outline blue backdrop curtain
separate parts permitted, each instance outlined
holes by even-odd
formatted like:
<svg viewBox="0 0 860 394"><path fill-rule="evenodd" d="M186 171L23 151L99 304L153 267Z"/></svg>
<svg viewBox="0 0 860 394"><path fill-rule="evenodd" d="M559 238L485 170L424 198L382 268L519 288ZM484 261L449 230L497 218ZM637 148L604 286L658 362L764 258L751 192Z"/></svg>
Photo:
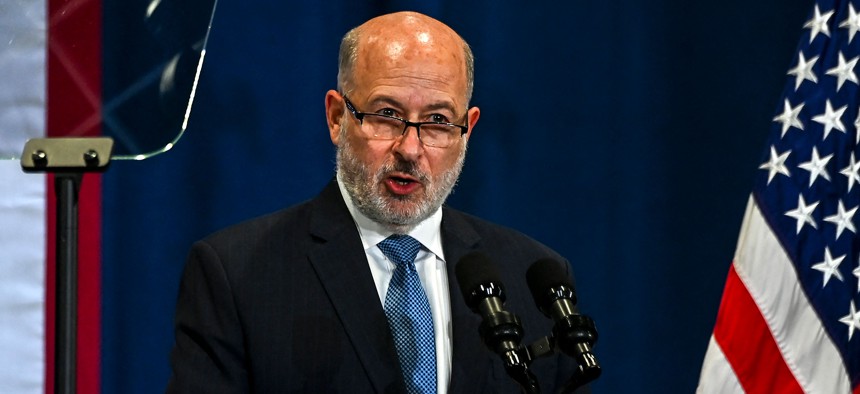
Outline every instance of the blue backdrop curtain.
<svg viewBox="0 0 860 394"><path fill-rule="evenodd" d="M324 92L336 86L337 50L342 33L374 15L399 10L418 10L448 23L472 45L476 59L476 87L473 101L483 112L472 137L463 177L449 200L450 205L519 230L555 248L574 264L581 310L595 319L601 336L595 349L605 373L593 387L596 393L693 393L754 175L763 159L764 139L779 104L778 99L812 2L723 0L705 2L628 0L575 2L425 1L313 1L301 2L220 0L188 133L171 152L142 162L114 162L104 178L102 379L105 393L150 393L162 391L170 372L167 358L173 341L172 318L179 278L190 243L219 228L311 198L333 175L334 155L323 117Z"/></svg>

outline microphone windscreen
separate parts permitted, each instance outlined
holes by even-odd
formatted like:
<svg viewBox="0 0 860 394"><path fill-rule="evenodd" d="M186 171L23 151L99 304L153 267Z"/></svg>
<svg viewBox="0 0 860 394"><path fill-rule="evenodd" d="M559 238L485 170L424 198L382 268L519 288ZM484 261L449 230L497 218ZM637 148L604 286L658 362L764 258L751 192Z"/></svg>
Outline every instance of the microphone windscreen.
<svg viewBox="0 0 860 394"><path fill-rule="evenodd" d="M499 274L495 266L486 255L479 252L471 252L460 259L455 268L456 277L463 295L466 300L471 299L471 294L478 286L491 282L503 289Z"/></svg>
<svg viewBox="0 0 860 394"><path fill-rule="evenodd" d="M563 265L555 260L548 258L543 258L532 264L527 271L526 276L527 283L533 297L539 306L543 306L547 295L547 290L554 287L564 286L573 291L573 284Z"/></svg>

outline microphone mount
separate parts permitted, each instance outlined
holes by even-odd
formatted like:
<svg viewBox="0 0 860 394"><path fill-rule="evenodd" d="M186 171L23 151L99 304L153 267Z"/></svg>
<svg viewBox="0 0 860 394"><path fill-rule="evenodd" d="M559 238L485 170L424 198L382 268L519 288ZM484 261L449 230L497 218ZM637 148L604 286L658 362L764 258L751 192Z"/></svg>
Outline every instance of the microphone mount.
<svg viewBox="0 0 860 394"><path fill-rule="evenodd" d="M592 348L598 337L594 322L590 317L576 313L572 308L576 301L574 289L563 284L547 287L542 296L537 294L541 299L539 304L542 312L548 316L555 316L555 324L552 331L556 347L566 354L574 358L578 365L578 370L568 383L576 388L599 377L601 373L601 369L593 352ZM566 299L571 302L555 302Z"/></svg>
<svg viewBox="0 0 860 394"><path fill-rule="evenodd" d="M528 367L536 359L550 356L559 351L575 359L577 367L572 376L558 392L569 393L598 377L601 369L591 349L598 337L593 320L576 312L573 286L564 281L558 283L558 278L563 278L568 274L553 261L540 261L529 270L529 286L541 312L555 321L551 334L541 338L526 346L520 344L524 335L522 324L518 316L504 309L506 294L497 272L487 257L479 253L473 253L463 257L456 266L456 275L466 304L474 312L482 315L482 321L478 329L482 342L492 351L501 357L507 374L528 394L540 394L537 378Z"/></svg>
<svg viewBox="0 0 860 394"><path fill-rule="evenodd" d="M520 318L514 314L504 310L503 305L506 298L503 288L494 282L485 282L477 285L465 298L470 309L484 317L479 328L479 334L485 345L495 353L501 356L505 369L509 376L517 382L525 393L532 394L540 394L538 380L529 369L529 365L533 358L529 352L519 344L524 335Z"/></svg>

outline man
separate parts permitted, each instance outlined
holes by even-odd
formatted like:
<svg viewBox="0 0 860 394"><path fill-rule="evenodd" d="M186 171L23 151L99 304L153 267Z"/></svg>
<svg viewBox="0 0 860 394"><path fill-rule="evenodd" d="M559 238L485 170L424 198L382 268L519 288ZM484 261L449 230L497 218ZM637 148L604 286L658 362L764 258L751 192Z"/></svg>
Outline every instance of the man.
<svg viewBox="0 0 860 394"><path fill-rule="evenodd" d="M521 317L526 331L526 343L550 332L552 322L540 315L523 283L528 265L543 256L565 261L553 251L521 234L443 206L461 171L469 138L481 112L468 106L473 84L473 59L468 45L448 26L421 14L405 12L378 16L346 34L341 45L338 91L328 91L324 102L331 141L337 146L337 176L316 199L224 230L194 245L182 279L176 314L176 345L172 355L173 373L167 392L236 393L256 392L359 393L437 392L442 393L519 393L519 387L506 375L501 358L482 345L477 329L482 319L468 309L453 274L455 264L468 252L481 251L499 266L501 278L508 288L508 309ZM563 355L536 360L531 366L545 393L553 392L573 374L573 363ZM394 251L406 248L400 241L415 247L405 263Z"/></svg>

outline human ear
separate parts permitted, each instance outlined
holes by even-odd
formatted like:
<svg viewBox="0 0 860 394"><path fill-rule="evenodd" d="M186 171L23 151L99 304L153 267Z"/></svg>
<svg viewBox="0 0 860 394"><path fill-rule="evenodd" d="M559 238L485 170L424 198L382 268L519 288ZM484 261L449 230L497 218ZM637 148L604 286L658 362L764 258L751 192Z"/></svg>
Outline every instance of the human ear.
<svg viewBox="0 0 860 394"><path fill-rule="evenodd" d="M476 124L480 116L480 109L477 107L472 107L467 111L468 117L468 125L467 123L468 128L467 135L466 133L467 138L470 137L474 127Z"/></svg>
<svg viewBox="0 0 860 394"><path fill-rule="evenodd" d="M336 90L330 90L326 93L325 100L325 108L327 123L329 129L331 142L335 145L338 145L340 133L341 123L344 113L344 105L343 98Z"/></svg>

